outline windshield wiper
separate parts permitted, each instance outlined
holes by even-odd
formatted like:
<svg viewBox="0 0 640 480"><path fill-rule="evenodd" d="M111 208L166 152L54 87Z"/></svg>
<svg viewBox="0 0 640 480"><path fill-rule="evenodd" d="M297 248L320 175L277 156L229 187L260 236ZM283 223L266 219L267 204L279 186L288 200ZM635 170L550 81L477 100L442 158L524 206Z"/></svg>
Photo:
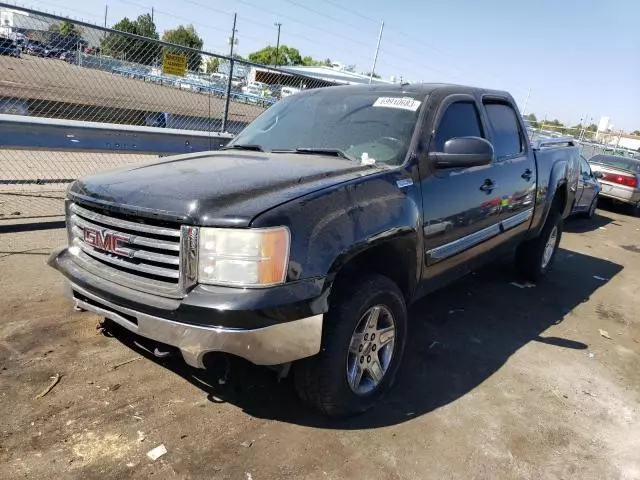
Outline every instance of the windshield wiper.
<svg viewBox="0 0 640 480"><path fill-rule="evenodd" d="M355 162L355 159L347 154L342 150L333 148L296 148L294 152L309 154L317 154L334 156L350 160Z"/></svg>
<svg viewBox="0 0 640 480"><path fill-rule="evenodd" d="M229 145L221 148L220 150L227 150L234 149L241 150L258 151L262 152L266 151L259 145L255 144L236 144L232 145Z"/></svg>

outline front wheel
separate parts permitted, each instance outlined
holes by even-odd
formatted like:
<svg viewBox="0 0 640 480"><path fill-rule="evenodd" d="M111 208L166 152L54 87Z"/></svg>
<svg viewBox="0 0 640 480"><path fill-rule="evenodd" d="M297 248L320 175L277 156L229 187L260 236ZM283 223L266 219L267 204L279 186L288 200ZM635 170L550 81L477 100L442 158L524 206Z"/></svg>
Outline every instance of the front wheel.
<svg viewBox="0 0 640 480"><path fill-rule="evenodd" d="M563 226L562 216L557 210L550 211L544 226L539 236L524 243L519 246L516 252L516 267L523 278L528 281L537 282L550 270L554 262L562 234Z"/></svg>
<svg viewBox="0 0 640 480"><path fill-rule="evenodd" d="M343 416L360 413L370 408L392 387L400 364L406 340L407 320L406 306L402 293L395 283L388 278L376 273L334 286L335 292L329 311L325 316L321 350L318 355L297 362L294 366L294 378L298 394L304 401L330 416Z"/></svg>

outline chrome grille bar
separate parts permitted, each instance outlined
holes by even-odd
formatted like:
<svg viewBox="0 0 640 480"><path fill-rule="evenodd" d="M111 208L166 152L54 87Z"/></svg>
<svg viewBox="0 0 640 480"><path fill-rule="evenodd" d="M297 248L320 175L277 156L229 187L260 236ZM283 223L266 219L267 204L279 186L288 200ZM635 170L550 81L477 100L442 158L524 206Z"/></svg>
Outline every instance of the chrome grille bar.
<svg viewBox="0 0 640 480"><path fill-rule="evenodd" d="M75 213L86 219L93 220L100 223L118 228L157 235L172 237L180 237L180 230L161 227L145 224L129 221L117 218L111 217L88 210L76 204L72 204L69 209L74 213Z"/></svg>
<svg viewBox="0 0 640 480"><path fill-rule="evenodd" d="M73 243L86 253L101 260L126 269L135 270L153 275L170 278L179 279L179 274L178 270L174 270L143 264L136 264L119 258L113 255L102 253L97 249L87 245L79 239L75 238Z"/></svg>
<svg viewBox="0 0 640 480"><path fill-rule="evenodd" d="M197 227L155 225L137 222L135 217L128 216L124 218L109 216L108 211L95 211L90 208L72 202L68 208L68 230L70 234L70 244L74 247L77 263L92 273L119 284L140 291L176 298L183 297L187 289L195 283L195 269L193 261L193 246L197 249ZM195 235L196 242L191 241Z"/></svg>

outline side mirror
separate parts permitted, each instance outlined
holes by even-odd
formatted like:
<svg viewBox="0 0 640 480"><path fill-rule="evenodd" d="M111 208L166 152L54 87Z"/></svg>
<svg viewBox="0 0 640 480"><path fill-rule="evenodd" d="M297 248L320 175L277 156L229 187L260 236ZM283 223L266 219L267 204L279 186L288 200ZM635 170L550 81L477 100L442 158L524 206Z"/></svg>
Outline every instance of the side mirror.
<svg viewBox="0 0 640 480"><path fill-rule="evenodd" d="M594 171L596 172L592 172L592 176L597 179L600 179L604 177L604 176L603 172L599 171Z"/></svg>
<svg viewBox="0 0 640 480"><path fill-rule="evenodd" d="M444 145L443 152L438 152L430 153L429 157L433 162L434 166L439 169L450 168L467 168L477 166L489 165L495 158L494 148L490 142L484 139L477 137L459 137L448 140Z"/></svg>

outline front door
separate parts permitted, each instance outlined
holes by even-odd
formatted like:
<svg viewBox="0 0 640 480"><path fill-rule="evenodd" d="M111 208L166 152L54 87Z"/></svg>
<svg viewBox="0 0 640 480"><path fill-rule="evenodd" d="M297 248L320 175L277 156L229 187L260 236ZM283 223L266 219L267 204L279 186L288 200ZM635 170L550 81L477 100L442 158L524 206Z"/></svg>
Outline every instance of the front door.
<svg viewBox="0 0 640 480"><path fill-rule="evenodd" d="M502 193L500 186L494 177L496 168L493 164L469 168L451 168L435 170L425 158L421 164L423 207L423 229L426 257L425 279L456 268L463 269L464 259L471 253L464 253L478 248L484 242L500 233L499 218ZM442 152L444 143L451 138L472 136L485 137L477 103L471 95L456 94L449 97L442 103L435 122L436 128L429 145L429 152Z"/></svg>

